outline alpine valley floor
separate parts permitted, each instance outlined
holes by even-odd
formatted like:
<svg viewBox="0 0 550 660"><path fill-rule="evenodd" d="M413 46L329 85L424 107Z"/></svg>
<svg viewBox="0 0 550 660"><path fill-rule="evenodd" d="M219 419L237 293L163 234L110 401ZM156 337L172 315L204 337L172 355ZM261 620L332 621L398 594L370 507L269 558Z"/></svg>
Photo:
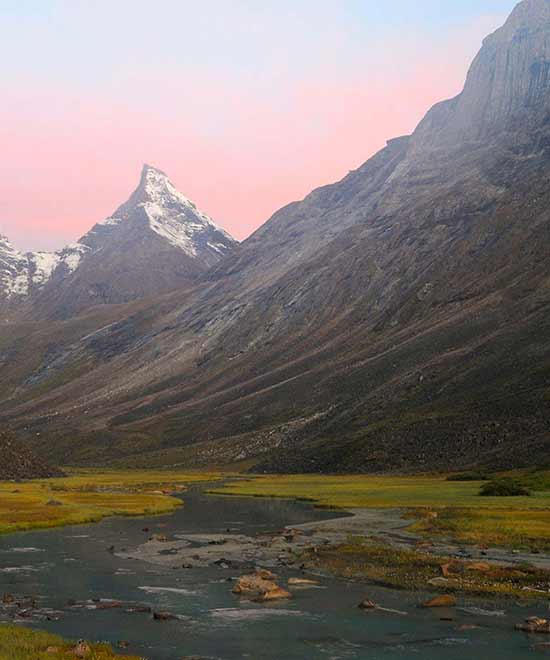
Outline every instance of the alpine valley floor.
<svg viewBox="0 0 550 660"><path fill-rule="evenodd" d="M74 470L68 478L23 483L3 482L0 487L11 499L2 514L4 537L0 537L0 591L5 593L0 610L0 620L39 627L71 639L107 640L113 647L131 637L128 653L153 660L193 657L244 658L237 638L212 624L217 647L206 633L210 621L244 625L244 621L270 621L271 631L258 631L258 635L288 634L289 617L306 638L314 624L307 617L326 617L323 607L328 596L340 602L339 625L359 624L357 604L365 597L376 605L370 619L397 617L391 625L407 628L411 644L423 647L417 634L443 617L449 622L445 640L474 633L482 636L488 613L506 612L491 636L504 634L514 653L497 657L523 658L531 646L545 643L542 635L529 640L513 627L528 615L544 616L550 595L550 491L547 472L515 473L515 478L531 487L531 497L480 498L481 481L450 481L442 476L395 477L341 476L253 476L237 474ZM232 595L232 581L259 568L274 571L277 581L292 593L289 601L260 604ZM337 657L385 658L364 649L356 631L342 641L310 638ZM17 635L17 659L42 660L47 647L72 648L39 635L28 637L23 631ZM446 607L435 611L430 624L416 607L434 596L444 596ZM44 532L39 518L43 510L61 512L53 524L69 526ZM49 587L60 570L66 573L64 583L54 595ZM0 626L0 651L3 639L15 635L13 627ZM287 657L310 657L298 654L301 642L295 639ZM442 649L433 648L422 657L439 659ZM364 650L341 655L348 642ZM100 646L96 659L111 657L109 648ZM74 522L103 519L100 523L74 526ZM190 637L187 631L192 620L197 632ZM38 507L34 520L28 502ZM325 657L324 652L314 651L311 657ZM208 605L199 606L208 591Z"/></svg>

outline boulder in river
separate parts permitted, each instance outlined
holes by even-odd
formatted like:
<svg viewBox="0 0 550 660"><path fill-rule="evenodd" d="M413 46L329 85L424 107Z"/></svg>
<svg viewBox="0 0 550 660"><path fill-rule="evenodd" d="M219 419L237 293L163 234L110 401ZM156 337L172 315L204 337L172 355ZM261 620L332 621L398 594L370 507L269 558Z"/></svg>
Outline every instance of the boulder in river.
<svg viewBox="0 0 550 660"><path fill-rule="evenodd" d="M373 601L369 599L365 599L359 603L358 608L364 610L373 610L378 608L378 605Z"/></svg>
<svg viewBox="0 0 550 660"><path fill-rule="evenodd" d="M272 580L262 577L262 574L266 574L270 572L261 573L257 573L240 577L232 590L237 595L253 597L259 600L264 600L268 601L292 598L292 596L289 592L281 588L277 583Z"/></svg>
<svg viewBox="0 0 550 660"><path fill-rule="evenodd" d="M529 617L524 623L516 625L516 629L525 632L531 633L550 634L550 620L544 619L537 617Z"/></svg>
<svg viewBox="0 0 550 660"><path fill-rule="evenodd" d="M288 578L288 586L299 586L303 587L312 586L318 586L319 582L315 580L303 578L294 578Z"/></svg>
<svg viewBox="0 0 550 660"><path fill-rule="evenodd" d="M157 621L165 621L174 620L178 618L176 615L169 612L163 611L159 611L161 612L154 612L153 615L153 619Z"/></svg>
<svg viewBox="0 0 550 660"><path fill-rule="evenodd" d="M453 607L457 605L457 600L455 596L451 594L446 594L439 596L435 597L423 603L421 607L428 608L438 608Z"/></svg>
<svg viewBox="0 0 550 660"><path fill-rule="evenodd" d="M292 594L281 587L275 584L275 588L268 591L261 595L257 600L261 601L265 601L284 600L292 598Z"/></svg>

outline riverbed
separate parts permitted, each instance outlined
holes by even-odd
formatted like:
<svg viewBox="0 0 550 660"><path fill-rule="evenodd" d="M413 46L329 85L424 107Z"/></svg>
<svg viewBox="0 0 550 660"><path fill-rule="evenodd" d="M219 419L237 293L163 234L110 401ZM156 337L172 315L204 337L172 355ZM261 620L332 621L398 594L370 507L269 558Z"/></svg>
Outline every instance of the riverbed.
<svg viewBox="0 0 550 660"><path fill-rule="evenodd" d="M468 599L451 611L422 609L418 606L427 596L319 576L317 586L292 590L294 599L270 605L242 601L232 593L233 580L246 571L225 561L188 563L171 554L170 540L216 535L251 537L280 533L285 527L334 518L336 513L314 509L311 504L286 500L208 496L197 486L183 496L185 505L171 515L151 518L111 518L94 525L78 526L43 532L29 532L0 537L0 593L10 593L18 597L35 597L44 615L22 623L70 637L129 644L127 652L154 660L179 660L188 656L226 660L312 660L316 659L421 660L519 660L545 655L544 638L527 636L514 630L514 624L531 614L545 615L545 606L520 607L511 603ZM162 539L158 557L170 559L158 563L136 557L135 551L152 537ZM277 566L278 582L285 586L287 578L300 575L296 567ZM360 611L357 606L365 597L392 611ZM152 612L168 612L174 619L155 621Z"/></svg>

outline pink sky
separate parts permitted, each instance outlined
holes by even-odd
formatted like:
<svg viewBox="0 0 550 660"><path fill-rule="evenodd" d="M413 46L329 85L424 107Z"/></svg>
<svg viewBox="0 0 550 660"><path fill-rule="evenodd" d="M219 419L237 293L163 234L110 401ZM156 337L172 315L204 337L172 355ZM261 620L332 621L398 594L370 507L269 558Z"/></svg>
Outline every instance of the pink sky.
<svg viewBox="0 0 550 660"><path fill-rule="evenodd" d="M329 59L294 75L286 75L287 69L248 79L246 75L206 68L176 76L173 70L152 66L100 84L70 84L61 77L53 79L27 71L7 82L0 111L0 140L3 155L0 167L0 229L21 249L53 249L78 238L96 222L108 216L135 188L144 161L165 170L179 189L236 237L242 240L284 204L307 195L313 188L339 179L384 145L386 139L410 132L431 105L460 91L469 62L479 47L481 38L503 20L500 14L490 14L451 28L434 40L421 33L404 31L364 48L359 61L338 57L333 66Z"/></svg>

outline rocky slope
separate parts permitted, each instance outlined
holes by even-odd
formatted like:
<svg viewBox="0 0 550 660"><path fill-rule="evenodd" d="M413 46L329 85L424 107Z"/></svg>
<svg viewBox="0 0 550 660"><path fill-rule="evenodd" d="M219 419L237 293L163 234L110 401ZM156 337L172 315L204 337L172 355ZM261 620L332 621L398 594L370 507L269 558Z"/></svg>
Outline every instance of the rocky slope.
<svg viewBox="0 0 550 660"><path fill-rule="evenodd" d="M121 303L172 290L187 284L214 265L237 246L236 242L176 189L167 176L159 170L146 165L143 169L139 186L129 199L111 217L96 225L77 242L56 253L37 253L21 254L4 238L0 239L0 315L8 313L8 318L23 318L28 320L68 318L95 305Z"/></svg>
<svg viewBox="0 0 550 660"><path fill-rule="evenodd" d="M432 109L412 136L391 141L385 149L340 182L313 192L307 199L284 208L238 249L180 291L118 307L96 308L81 317L49 326L25 324L0 329L0 362L2 369L0 417L39 447L54 447L56 457L65 461L122 462L136 465L233 463L241 461L266 470L372 471L469 467L478 464L503 467L546 463L550 429L550 275L550 119L550 0L523 0L502 28L485 40L461 95Z"/></svg>
<svg viewBox="0 0 550 660"><path fill-rule="evenodd" d="M49 466L21 444L15 442L10 436L0 433L0 480L46 478L63 476L63 473L59 470Z"/></svg>

